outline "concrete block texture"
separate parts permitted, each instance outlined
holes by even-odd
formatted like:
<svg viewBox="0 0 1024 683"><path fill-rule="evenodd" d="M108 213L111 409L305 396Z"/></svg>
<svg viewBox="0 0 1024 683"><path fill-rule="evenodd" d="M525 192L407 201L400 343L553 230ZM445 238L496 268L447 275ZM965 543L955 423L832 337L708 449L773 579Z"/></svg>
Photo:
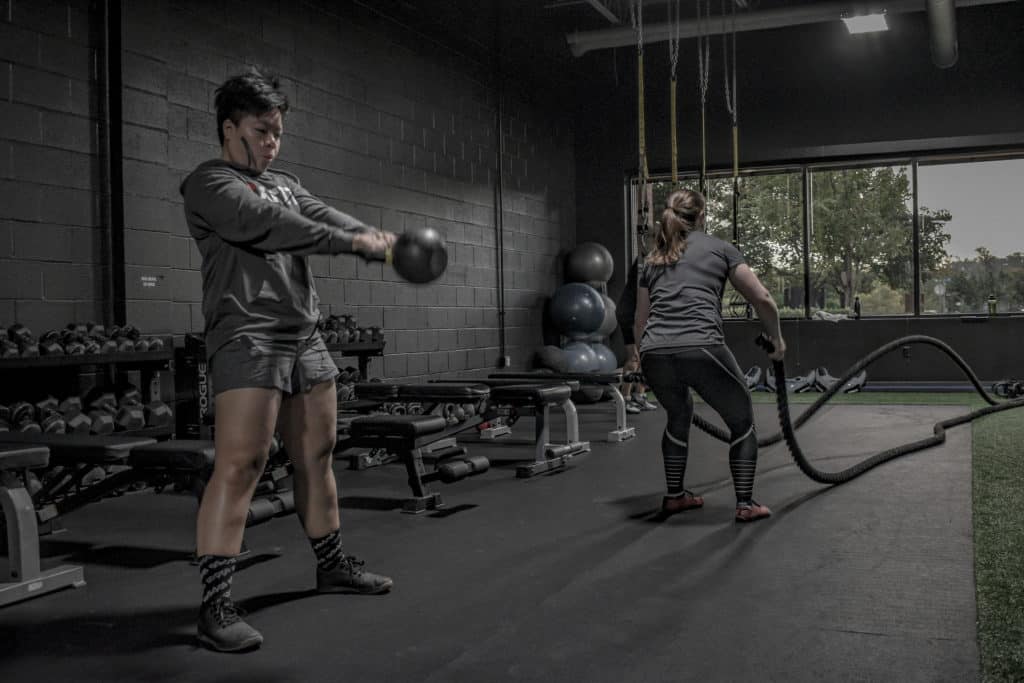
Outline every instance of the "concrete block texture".
<svg viewBox="0 0 1024 683"><path fill-rule="evenodd" d="M123 6L122 156L126 293L129 322L148 332L182 334L202 329L200 257L186 228L178 184L199 162L219 156L213 98L223 79L256 64L278 75L290 102L278 166L298 175L308 189L329 204L372 225L397 232L427 227L439 230L448 242L449 269L435 284L413 285L402 281L390 267L343 255L313 259L323 311L355 314L361 326L380 325L389 331L385 359L371 367L388 378L428 377L496 368L500 346L498 282L504 279L506 307L523 313L516 320L541 343L539 313L514 301L540 302L555 283L551 259L524 258L528 254L554 255L575 237L575 216L561 207L572 204L573 180L548 177L575 166L573 146L552 140L544 103L507 97L503 167L505 195L500 222L496 216L497 143L496 90L486 70L453 56L452 49L415 40L382 15L324 3L305 4L284 16L277 1L255 0L243 14L200 3L157 0ZM0 205L0 311L18 312L39 301L33 320L53 314L49 327L61 327L76 310L102 311L105 230L101 62L101 16L86 3L52 0L29 3L8 1L10 21L0 23L0 117L11 124L0 131L0 189L9 200Z"/></svg>

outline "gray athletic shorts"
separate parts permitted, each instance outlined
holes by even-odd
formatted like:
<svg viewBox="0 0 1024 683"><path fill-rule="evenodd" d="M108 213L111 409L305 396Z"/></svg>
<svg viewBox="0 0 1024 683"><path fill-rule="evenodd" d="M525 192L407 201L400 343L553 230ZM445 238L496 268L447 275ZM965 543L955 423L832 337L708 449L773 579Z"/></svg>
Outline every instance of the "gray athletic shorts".
<svg viewBox="0 0 1024 683"><path fill-rule="evenodd" d="M296 341L271 341L244 336L234 339L215 351L209 362L209 373L214 395L228 390L242 388L275 388L289 395L308 392L316 385L336 378L340 374L319 332L309 338Z"/></svg>

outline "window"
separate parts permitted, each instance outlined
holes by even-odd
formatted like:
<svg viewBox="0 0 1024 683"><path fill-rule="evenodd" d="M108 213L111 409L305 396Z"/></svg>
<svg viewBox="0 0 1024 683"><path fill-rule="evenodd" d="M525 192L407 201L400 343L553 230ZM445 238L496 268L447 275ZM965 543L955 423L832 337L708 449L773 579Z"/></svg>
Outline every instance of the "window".
<svg viewBox="0 0 1024 683"><path fill-rule="evenodd" d="M708 175L707 231L737 245L774 298L783 317L814 317L817 312L852 315L858 307L861 316L956 315L987 313L1024 313L1024 223L1015 205L1024 168L1024 156L1001 154L982 158L960 156L817 165L747 171L739 177L734 229L733 180L729 172ZM697 176L685 176L675 185L666 176L653 177L641 194L636 180L631 184L630 207L631 214L627 253L631 259L643 248L637 238L638 204L646 202L648 229L659 219L668 195L677 187L698 187ZM723 299L724 318L747 317L751 313L742 299L728 284ZM808 236L809 263L805 263L805 228ZM808 178L806 213L803 185ZM915 271L920 274L919 287L915 287Z"/></svg>
<svg viewBox="0 0 1024 683"><path fill-rule="evenodd" d="M1024 229L1018 208L1021 179L1024 175L1024 159L1009 159L921 164L918 169L919 203L922 229L921 270L922 314L967 314L988 313L990 298L997 313L1024 313Z"/></svg>
<svg viewBox="0 0 1024 683"><path fill-rule="evenodd" d="M861 314L867 316L913 314L913 202L912 171L909 165L857 167L811 170L812 214L810 252L810 301L812 314L819 310L835 313L852 314L858 301Z"/></svg>
<svg viewBox="0 0 1024 683"><path fill-rule="evenodd" d="M710 176L708 181L706 229L708 233L738 245L748 263L776 299L782 317L804 317L803 289L802 188L800 170L788 170L783 172L762 172L740 176L735 239L733 224L733 182L731 176ZM647 194L649 207L648 225L659 219L669 194L678 187L698 187L697 177L685 177L674 185L670 179L652 178ZM723 298L723 316L727 318L743 318L752 315L743 298L727 283ZM636 184L632 197L636 203Z"/></svg>

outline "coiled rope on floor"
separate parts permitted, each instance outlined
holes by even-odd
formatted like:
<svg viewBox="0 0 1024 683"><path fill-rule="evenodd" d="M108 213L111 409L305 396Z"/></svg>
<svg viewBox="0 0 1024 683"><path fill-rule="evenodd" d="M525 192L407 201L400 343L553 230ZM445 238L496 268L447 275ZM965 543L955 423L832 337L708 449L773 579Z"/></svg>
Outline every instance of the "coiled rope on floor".
<svg viewBox="0 0 1024 683"><path fill-rule="evenodd" d="M944 443L946 429L966 423L987 415L1024 406L1024 398L1002 401L998 401L987 392L969 365L946 343L936 338L924 335L911 335L896 339L878 348L854 364L838 380L795 420L790 417L783 361L772 361L776 382L776 400L781 431L758 441L759 448L785 440L791 454L800 470L815 482L826 484L842 484L881 464L898 457ZM989 405L971 412L936 423L933 428L933 436L884 450L838 472L828 472L817 468L808 461L796 439L795 430L804 424L827 402L841 390L847 382L861 371L895 349L914 344L930 345L942 351L959 366L976 390ZM729 442L730 434L698 415L693 415L693 422L698 428L719 440ZM761 334L756 343L771 352L770 342Z"/></svg>

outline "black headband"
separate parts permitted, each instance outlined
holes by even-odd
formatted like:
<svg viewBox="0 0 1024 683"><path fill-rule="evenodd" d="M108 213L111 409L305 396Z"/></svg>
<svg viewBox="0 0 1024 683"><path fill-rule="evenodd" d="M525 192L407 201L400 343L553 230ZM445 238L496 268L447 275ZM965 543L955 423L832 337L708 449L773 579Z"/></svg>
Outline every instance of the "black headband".
<svg viewBox="0 0 1024 683"><path fill-rule="evenodd" d="M695 213L687 213L674 208L671 208L674 214L679 218L683 220L692 222L696 220L699 216L701 212L699 210Z"/></svg>

